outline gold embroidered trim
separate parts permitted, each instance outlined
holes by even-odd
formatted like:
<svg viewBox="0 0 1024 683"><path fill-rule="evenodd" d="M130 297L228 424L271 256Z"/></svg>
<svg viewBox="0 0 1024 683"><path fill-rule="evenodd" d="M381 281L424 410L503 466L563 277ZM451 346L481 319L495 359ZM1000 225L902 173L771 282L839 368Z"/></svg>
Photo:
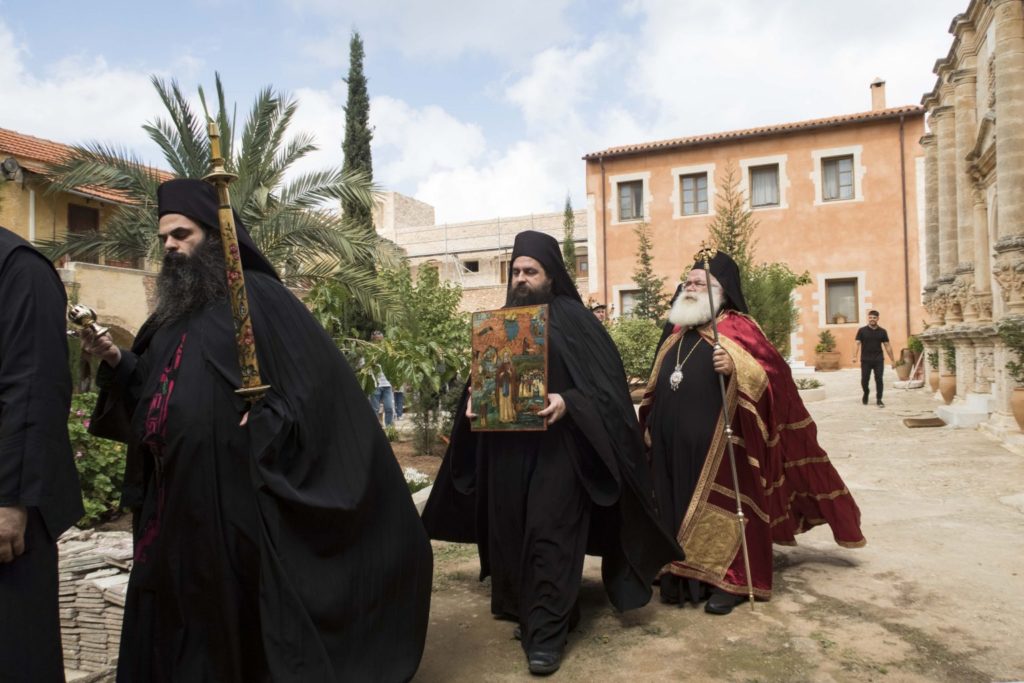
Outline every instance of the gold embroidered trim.
<svg viewBox="0 0 1024 683"><path fill-rule="evenodd" d="M787 468L796 467L814 463L828 463L830 461L827 455L825 456L817 456L809 457L794 461L784 463L784 467Z"/></svg>
<svg viewBox="0 0 1024 683"><path fill-rule="evenodd" d="M741 493L741 501L748 507L766 524L770 522L768 514L760 509L749 496ZM735 501L735 492L731 489L714 483L711 488L718 493L728 497L728 498Z"/></svg>

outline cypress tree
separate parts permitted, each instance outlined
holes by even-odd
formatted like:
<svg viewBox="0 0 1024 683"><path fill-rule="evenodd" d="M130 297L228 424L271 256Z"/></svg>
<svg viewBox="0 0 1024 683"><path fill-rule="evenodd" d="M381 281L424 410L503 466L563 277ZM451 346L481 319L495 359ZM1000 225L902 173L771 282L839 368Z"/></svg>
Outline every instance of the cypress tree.
<svg viewBox="0 0 1024 683"><path fill-rule="evenodd" d="M345 80L348 86L347 101L345 108L345 136L342 145L344 156L343 170L347 172L356 171L362 172L369 181L373 178L371 148L372 130L369 125L369 100L366 77L363 72L364 48L358 32L353 32L350 42L350 64L348 76ZM372 209L361 203L343 200L342 208L345 215L372 231Z"/></svg>
<svg viewBox="0 0 1024 683"><path fill-rule="evenodd" d="M576 252L574 238L575 222L575 218L571 203L571 198L568 194L565 202L563 223L564 233L562 247L563 258L565 262L566 268L574 282L577 276L576 267Z"/></svg>

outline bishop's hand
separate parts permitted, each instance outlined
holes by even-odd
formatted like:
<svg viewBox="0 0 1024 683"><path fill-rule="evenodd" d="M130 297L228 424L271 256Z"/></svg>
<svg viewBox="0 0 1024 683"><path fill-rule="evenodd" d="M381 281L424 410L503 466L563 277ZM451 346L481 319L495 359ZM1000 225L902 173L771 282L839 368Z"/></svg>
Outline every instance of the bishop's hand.
<svg viewBox="0 0 1024 683"><path fill-rule="evenodd" d="M712 357L714 370L720 374L727 376L731 376L735 370L735 365L733 360L726 350L719 345L716 345Z"/></svg>

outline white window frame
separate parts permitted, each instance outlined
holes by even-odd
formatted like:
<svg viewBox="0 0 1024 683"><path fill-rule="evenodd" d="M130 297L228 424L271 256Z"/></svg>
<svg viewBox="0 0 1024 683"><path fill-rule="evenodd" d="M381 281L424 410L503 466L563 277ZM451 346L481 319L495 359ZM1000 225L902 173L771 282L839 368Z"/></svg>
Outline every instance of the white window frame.
<svg viewBox="0 0 1024 683"><path fill-rule="evenodd" d="M864 201L862 183L866 170L862 163L863 145L855 145L846 147L812 150L812 170L809 177L814 185L814 205L819 206L843 204ZM853 165L854 196L850 199L841 199L825 200L822 168L825 159L843 156L853 156Z"/></svg>
<svg viewBox="0 0 1024 683"><path fill-rule="evenodd" d="M741 174L739 188L745 197L747 207L752 211L769 211L789 208L788 203L788 190L790 186L786 167L788 159L788 154L743 159L739 162ZM779 181L779 205L754 207L751 203L749 181L751 167L765 166L774 164L778 165Z"/></svg>
<svg viewBox="0 0 1024 683"><path fill-rule="evenodd" d="M858 328L863 325L866 318L866 311L872 307L870 300L871 293L865 288L866 276L865 271L837 271L818 274L816 278L816 291L812 293L813 304L812 309L818 313L818 329L835 328ZM837 324L827 320L827 299L826 284L827 280L856 280L857 294L858 299L857 304L858 318L860 322L850 322Z"/></svg>
<svg viewBox="0 0 1024 683"><path fill-rule="evenodd" d="M650 191L650 172L639 172L637 173L609 176L608 180L611 186L611 190L607 208L611 215L610 225L631 225L643 222L650 222L650 206L652 199ZM623 221L619 219L619 207L618 203L619 193L619 184L642 180L642 200L643 206L642 217Z"/></svg>
<svg viewBox="0 0 1024 683"><path fill-rule="evenodd" d="M671 169L673 191L669 199L673 212L673 219L692 219L706 217L714 213L716 189L715 182L715 173L716 167L715 163L676 167ZM707 176L707 197L708 209L707 213L687 215L683 213L683 202L681 186L681 180L682 176L696 175L704 172Z"/></svg>
<svg viewBox="0 0 1024 683"><path fill-rule="evenodd" d="M623 313L622 294L629 292L638 292L639 290L636 286L636 284L631 282L629 284L613 285L613 293L614 311L612 317L617 318L622 317Z"/></svg>

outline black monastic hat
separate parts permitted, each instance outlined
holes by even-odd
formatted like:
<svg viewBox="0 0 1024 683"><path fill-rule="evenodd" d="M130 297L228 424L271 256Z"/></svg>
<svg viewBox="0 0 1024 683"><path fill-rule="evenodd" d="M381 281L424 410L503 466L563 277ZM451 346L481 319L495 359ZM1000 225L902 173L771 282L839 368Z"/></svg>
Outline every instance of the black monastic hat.
<svg viewBox="0 0 1024 683"><path fill-rule="evenodd" d="M742 292L739 268L735 261L725 252L717 251L714 257L710 259L709 264L711 273L720 284L726 296L723 306L724 309L733 309L745 314L749 312ZM697 259L691 269L704 269L704 264L703 260Z"/></svg>
<svg viewBox="0 0 1024 683"><path fill-rule="evenodd" d="M181 178L163 182L157 190L159 216L172 213L183 215L200 224L208 231L219 232L219 220L218 215L219 201L217 192L213 185L203 180ZM274 268L256 246L237 212L233 210L235 224L243 269L261 271L279 279Z"/></svg>
<svg viewBox="0 0 1024 683"><path fill-rule="evenodd" d="M567 271L558 241L548 234L532 230L518 233L515 240L509 266L506 305L509 305L512 289L512 280L511 273L512 265L519 256L527 256L535 259L543 266L547 275L552 281L552 294L569 296L582 303L582 299L572 279Z"/></svg>

